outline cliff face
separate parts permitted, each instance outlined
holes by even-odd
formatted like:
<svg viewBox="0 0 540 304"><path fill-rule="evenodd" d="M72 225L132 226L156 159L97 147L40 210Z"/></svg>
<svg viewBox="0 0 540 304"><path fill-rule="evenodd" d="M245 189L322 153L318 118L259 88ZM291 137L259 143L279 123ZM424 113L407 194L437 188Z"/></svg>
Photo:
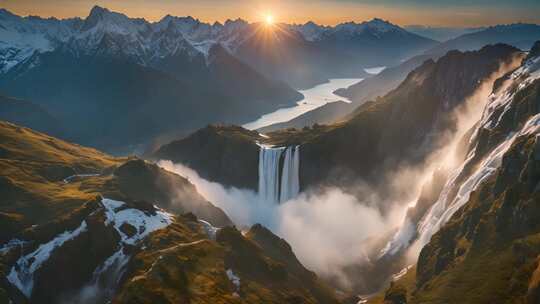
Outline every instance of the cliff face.
<svg viewBox="0 0 540 304"><path fill-rule="evenodd" d="M538 132L540 105L540 82L537 78L537 59L529 58L521 69L528 68L529 72L519 74L515 73L507 77L511 82L508 91L511 95L506 104L495 105L489 117L490 127L482 129L477 138L475 150L476 166L485 166L484 159L490 156L508 141L510 136L517 136L503 156L495 174L486 176L482 183L472 192L467 203L456 212L449 221L431 240L423 249L418 260L417 287L416 301L420 302L428 298L448 301L473 300L477 302L500 301L538 303L538 282L535 270L538 266L538 256L540 252L538 237L540 230L539 222L540 210L537 203L540 199L540 148ZM475 282L484 282L472 294L466 291L466 286ZM470 169L465 168L459 179L465 180L474 170L472 165Z"/></svg>
<svg viewBox="0 0 540 304"><path fill-rule="evenodd" d="M431 240L423 249L418 260L417 287L415 302L421 303L429 299L436 302L458 302L462 301L481 302L501 301L506 302L522 301L528 303L537 303L539 287L534 273L538 265L538 256L540 252L539 226L540 210L537 204L540 200L538 185L540 178L540 147L537 134L519 137L504 157L498 174L487 180L474 192L466 205L454 214L452 218ZM469 288L473 284L477 286L472 293Z"/></svg>
<svg viewBox="0 0 540 304"><path fill-rule="evenodd" d="M540 167L540 103L539 56L532 51L519 68L505 75L495 82L495 91L490 97L482 116L473 129L467 140L467 157L449 176L439 195L421 203L407 215L410 222L414 224L412 236L405 244L416 243L423 247L417 262L415 284L408 284L404 291L408 303L537 303L539 299L538 268L540 249L539 235Z"/></svg>
<svg viewBox="0 0 540 304"><path fill-rule="evenodd" d="M218 182L228 186L235 186L240 188L257 189L258 181L258 168L259 148L255 142L265 140L258 133L234 126L208 126L183 139L175 141L163 146L150 157L156 159L170 160L175 163L181 163L197 171L200 176L206 179Z"/></svg>

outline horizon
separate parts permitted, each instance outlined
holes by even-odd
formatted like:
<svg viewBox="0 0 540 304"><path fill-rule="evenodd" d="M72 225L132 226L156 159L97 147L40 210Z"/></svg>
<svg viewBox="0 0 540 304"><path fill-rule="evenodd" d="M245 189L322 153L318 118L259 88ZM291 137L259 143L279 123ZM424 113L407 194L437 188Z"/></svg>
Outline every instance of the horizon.
<svg viewBox="0 0 540 304"><path fill-rule="evenodd" d="M67 19L72 18L86 18L95 5L134 18L142 18L150 22L156 22L168 15L179 17L191 17L205 23L223 23L228 20L242 19L250 23L264 22L269 15L276 23L297 24L304 24L311 21L319 25L330 26L348 22L363 23L377 18L403 27L416 26L435 28L476 28L507 24L525 23L540 24L540 19L531 8L540 8L540 3L524 0L520 0L521 6L516 4L510 8L497 1L488 8L474 5L453 6L441 0L419 7L418 1L412 0L397 1L393 0L383 1L395 3L387 6L373 3L369 0L356 3L345 1L316 0L327 8L325 14L318 13L316 19L307 13L301 14L301 10L316 12L302 0L295 3L291 1L206 0L195 3L191 0L183 3L161 0L155 2L151 9L140 10L145 1L97 1L83 0L77 1L55 0L46 1L24 0L0 0L0 7L12 13L23 17L34 16L45 18ZM254 4L243 8L239 8L245 1ZM62 9L57 9L60 2L65 4ZM462 23L457 23L455 19L461 19ZM477 4L484 0L476 0ZM479 7L483 13L479 12Z"/></svg>

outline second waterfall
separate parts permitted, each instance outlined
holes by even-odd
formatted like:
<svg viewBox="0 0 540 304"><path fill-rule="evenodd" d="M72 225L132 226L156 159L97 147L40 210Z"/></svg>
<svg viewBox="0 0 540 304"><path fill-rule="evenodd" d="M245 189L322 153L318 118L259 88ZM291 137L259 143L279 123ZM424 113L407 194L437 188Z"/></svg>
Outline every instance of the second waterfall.
<svg viewBox="0 0 540 304"><path fill-rule="evenodd" d="M300 146L280 147L271 147L261 146L259 154L259 188L258 186L259 195L264 202L275 204L286 201L297 196L299 192L299 154Z"/></svg>

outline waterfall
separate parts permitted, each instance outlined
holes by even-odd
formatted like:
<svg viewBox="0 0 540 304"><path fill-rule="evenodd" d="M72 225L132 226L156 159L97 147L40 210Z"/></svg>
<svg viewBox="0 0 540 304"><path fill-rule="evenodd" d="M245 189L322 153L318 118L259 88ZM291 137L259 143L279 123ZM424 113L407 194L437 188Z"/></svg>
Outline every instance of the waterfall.
<svg viewBox="0 0 540 304"><path fill-rule="evenodd" d="M290 199L295 197L299 192L299 146L286 148L286 151L283 166L281 181L280 202L284 202Z"/></svg>
<svg viewBox="0 0 540 304"><path fill-rule="evenodd" d="M274 148L270 148L261 146L259 156L259 194L265 203L274 203L278 202L279 196L279 163L281 154L285 149L284 147Z"/></svg>
<svg viewBox="0 0 540 304"><path fill-rule="evenodd" d="M265 203L275 204L281 202L283 202L295 197L299 192L299 146L283 147L271 147L261 146L259 154L259 187L258 189L259 195ZM280 179L280 162L283 156L283 165Z"/></svg>

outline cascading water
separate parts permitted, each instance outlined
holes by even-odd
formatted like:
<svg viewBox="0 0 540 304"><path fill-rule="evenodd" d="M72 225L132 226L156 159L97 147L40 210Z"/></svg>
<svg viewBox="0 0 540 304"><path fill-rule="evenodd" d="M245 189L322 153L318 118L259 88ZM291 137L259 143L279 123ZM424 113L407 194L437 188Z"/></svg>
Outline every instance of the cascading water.
<svg viewBox="0 0 540 304"><path fill-rule="evenodd" d="M284 202L296 196L299 192L299 146L283 147L269 147L261 145L259 155L259 186L258 190L260 198L266 203L275 204L280 202ZM280 161L283 155L284 155L281 179L280 178Z"/></svg>
<svg viewBox="0 0 540 304"><path fill-rule="evenodd" d="M299 146L294 147L290 147L286 149L282 173L280 195L280 202L284 202L295 197L299 192Z"/></svg>
<svg viewBox="0 0 540 304"><path fill-rule="evenodd" d="M274 148L261 146L259 156L259 194L262 200L266 203L274 203L278 201L279 197L279 164L280 156L285 149L284 147Z"/></svg>

